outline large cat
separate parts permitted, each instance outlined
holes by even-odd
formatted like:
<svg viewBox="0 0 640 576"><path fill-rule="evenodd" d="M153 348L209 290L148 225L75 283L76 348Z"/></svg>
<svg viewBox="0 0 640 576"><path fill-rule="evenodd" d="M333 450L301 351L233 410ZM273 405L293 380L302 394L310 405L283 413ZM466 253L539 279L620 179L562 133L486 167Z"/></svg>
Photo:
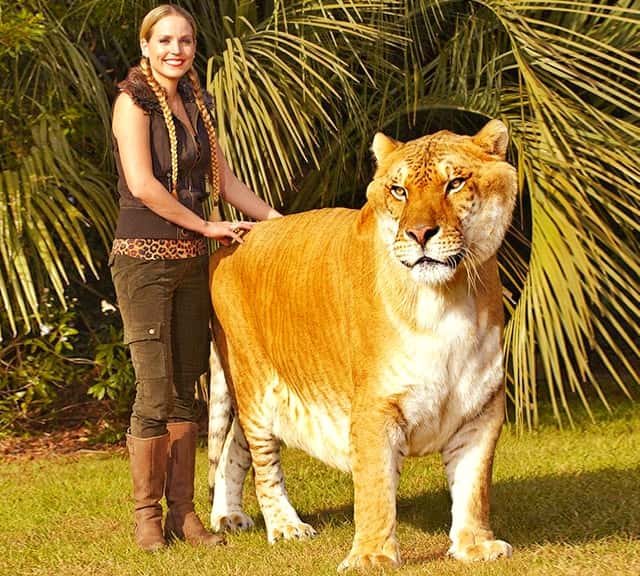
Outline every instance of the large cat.
<svg viewBox="0 0 640 576"><path fill-rule="evenodd" d="M210 480L215 482L212 524L217 529L249 528L253 523L241 510L242 484L249 465L254 464L256 491L270 541L314 534L312 527L302 522L287 499L279 457L280 442L299 448L327 463L352 473L354 485L355 538L341 569L401 563L395 532L397 484L404 457L441 452L452 496L451 555L462 560L490 559L511 555L511 545L494 537L489 526L489 493L494 452L504 418L504 397L502 345L503 311L496 253L510 223L517 192L516 170L505 161L509 133L503 123L493 119L474 137L442 131L403 144L379 133L371 146L378 164L362 210L330 209L312 211L257 224L240 247L221 250L212 256L210 285L216 314L215 338L221 361L212 378L210 422Z"/></svg>

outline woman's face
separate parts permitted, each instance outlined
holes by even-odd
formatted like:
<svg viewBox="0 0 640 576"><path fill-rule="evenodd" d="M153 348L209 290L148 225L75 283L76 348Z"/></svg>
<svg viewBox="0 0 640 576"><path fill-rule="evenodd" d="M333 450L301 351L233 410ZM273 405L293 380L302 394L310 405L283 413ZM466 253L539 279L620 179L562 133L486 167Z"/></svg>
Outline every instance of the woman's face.
<svg viewBox="0 0 640 576"><path fill-rule="evenodd" d="M148 41L143 39L141 43L142 55L147 57L154 75L159 82L178 80L191 68L195 54L196 47L192 27L186 19L179 15L172 14L165 17L156 22L151 31L151 35Z"/></svg>

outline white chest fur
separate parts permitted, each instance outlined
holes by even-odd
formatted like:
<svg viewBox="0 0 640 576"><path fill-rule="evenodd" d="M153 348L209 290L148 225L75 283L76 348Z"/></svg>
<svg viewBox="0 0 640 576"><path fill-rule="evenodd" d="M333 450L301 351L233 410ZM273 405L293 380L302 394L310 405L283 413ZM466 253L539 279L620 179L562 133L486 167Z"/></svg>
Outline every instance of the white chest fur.
<svg viewBox="0 0 640 576"><path fill-rule="evenodd" d="M502 380L501 326L489 323L489 315L477 309L476 301L470 294L451 305L426 296L417 305L418 329L406 328L400 331L404 359L388 375L390 381L395 381L401 388L400 407L405 420L409 454L420 455L439 450L464 421L475 415L485 404Z"/></svg>

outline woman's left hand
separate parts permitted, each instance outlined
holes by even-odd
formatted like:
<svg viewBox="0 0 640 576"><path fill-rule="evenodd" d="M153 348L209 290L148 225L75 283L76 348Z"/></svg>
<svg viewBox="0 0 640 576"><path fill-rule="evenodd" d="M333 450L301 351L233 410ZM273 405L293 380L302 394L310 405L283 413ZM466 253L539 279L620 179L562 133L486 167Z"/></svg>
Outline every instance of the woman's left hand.
<svg viewBox="0 0 640 576"><path fill-rule="evenodd" d="M253 228L255 222L241 221L220 221L214 222L210 221L206 221L205 229L201 232L205 237L217 240L222 244L227 246L235 242L242 244L244 235Z"/></svg>

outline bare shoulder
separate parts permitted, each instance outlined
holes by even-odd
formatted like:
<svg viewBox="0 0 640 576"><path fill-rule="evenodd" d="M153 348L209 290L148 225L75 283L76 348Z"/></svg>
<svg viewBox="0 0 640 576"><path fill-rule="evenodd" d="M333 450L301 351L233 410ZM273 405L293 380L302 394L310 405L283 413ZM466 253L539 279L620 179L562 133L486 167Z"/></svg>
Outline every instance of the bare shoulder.
<svg viewBox="0 0 640 576"><path fill-rule="evenodd" d="M112 132L117 143L119 156L127 183L134 196L137 190L142 190L146 189L150 180L154 178L151 157L151 147L149 131L150 121L149 117L140 106L138 106L129 94L122 92L117 98L114 104L112 123Z"/></svg>
<svg viewBox="0 0 640 576"><path fill-rule="evenodd" d="M139 129L147 127L149 122L149 117L140 106L136 104L130 95L122 91L116 98L113 108L113 123L112 121L114 135L119 139L123 136L129 135L132 131L137 132Z"/></svg>

